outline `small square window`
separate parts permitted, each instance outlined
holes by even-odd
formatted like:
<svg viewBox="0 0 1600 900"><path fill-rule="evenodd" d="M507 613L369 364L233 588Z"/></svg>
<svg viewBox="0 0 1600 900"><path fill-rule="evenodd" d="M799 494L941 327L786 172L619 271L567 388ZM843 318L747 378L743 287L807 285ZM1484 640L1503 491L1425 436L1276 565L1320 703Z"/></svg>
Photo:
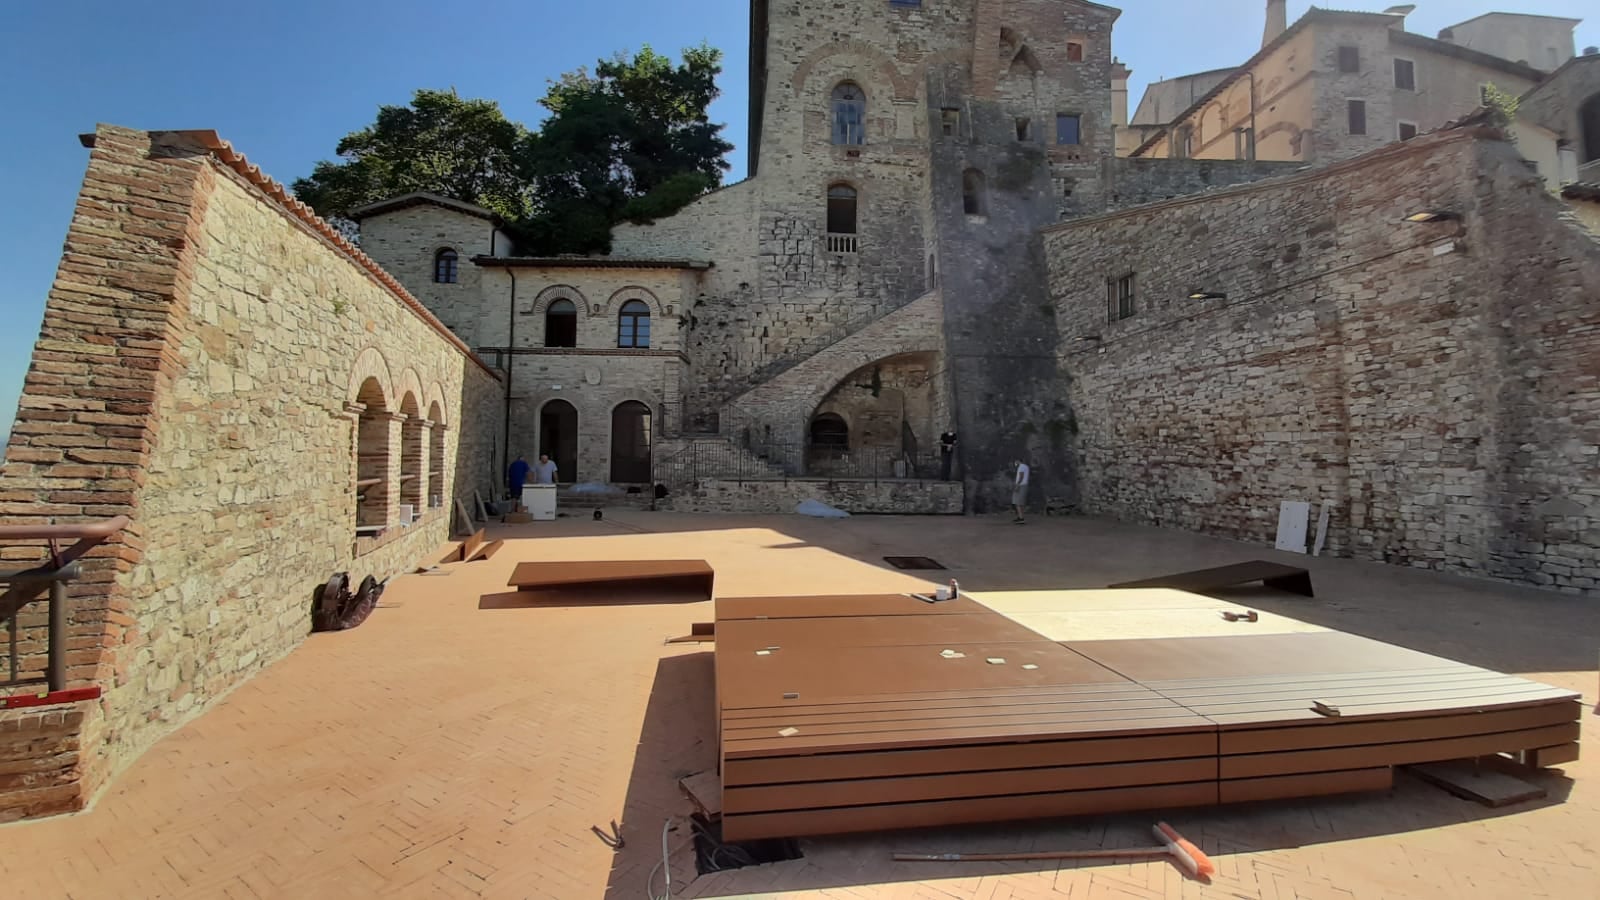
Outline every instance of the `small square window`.
<svg viewBox="0 0 1600 900"><path fill-rule="evenodd" d="M1017 141L1028 141L1031 137L1031 120L1027 117L1019 117L1015 119L1016 131Z"/></svg>
<svg viewBox="0 0 1600 900"><path fill-rule="evenodd" d="M1082 62L1084 57L1084 48L1082 42L1067 42L1067 58L1069 62Z"/></svg>
<svg viewBox="0 0 1600 900"><path fill-rule="evenodd" d="M1077 145L1081 143L1081 116L1077 114L1058 114L1056 118L1057 129L1056 140L1057 145Z"/></svg>
<svg viewBox="0 0 1600 900"><path fill-rule="evenodd" d="M942 108L941 113L941 127L942 135L946 137L955 137L959 135L960 125L960 110L955 108Z"/></svg>
<svg viewBox="0 0 1600 900"><path fill-rule="evenodd" d="M1397 127L1399 140L1404 141L1414 138L1417 134L1417 125L1405 122L1400 122Z"/></svg>
<svg viewBox="0 0 1600 900"><path fill-rule="evenodd" d="M1360 71L1360 59L1359 48L1355 46L1339 46L1338 51L1338 64L1340 73L1356 73Z"/></svg>
<svg viewBox="0 0 1600 900"><path fill-rule="evenodd" d="M1394 59L1394 68L1395 88L1406 90L1415 90L1415 69L1413 61L1401 59Z"/></svg>
<svg viewBox="0 0 1600 900"><path fill-rule="evenodd" d="M1366 135L1366 109L1364 100L1347 100L1348 133L1352 135Z"/></svg>

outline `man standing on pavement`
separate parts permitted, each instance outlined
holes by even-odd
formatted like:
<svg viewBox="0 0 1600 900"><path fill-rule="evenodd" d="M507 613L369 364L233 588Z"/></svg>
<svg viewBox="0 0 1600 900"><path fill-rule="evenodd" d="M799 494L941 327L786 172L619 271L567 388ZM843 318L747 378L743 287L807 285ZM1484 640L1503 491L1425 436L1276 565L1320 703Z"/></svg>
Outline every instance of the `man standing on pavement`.
<svg viewBox="0 0 1600 900"><path fill-rule="evenodd" d="M523 456L519 454L508 470L507 479L508 487L510 491L513 508L521 501L523 486L526 481L531 467L525 460Z"/></svg>
<svg viewBox="0 0 1600 900"><path fill-rule="evenodd" d="M534 483L539 484L556 484L558 471L556 464L550 458L548 454L541 454L538 463L533 469Z"/></svg>
<svg viewBox="0 0 1600 900"><path fill-rule="evenodd" d="M957 437L953 430L941 434L940 438L941 464L941 480L946 481L951 480L953 464L953 455Z"/></svg>
<svg viewBox="0 0 1600 900"><path fill-rule="evenodd" d="M1012 504L1015 510L1014 524L1024 524L1024 511L1027 500L1028 487L1031 471L1030 466L1019 459L1014 461L1016 469L1012 498Z"/></svg>

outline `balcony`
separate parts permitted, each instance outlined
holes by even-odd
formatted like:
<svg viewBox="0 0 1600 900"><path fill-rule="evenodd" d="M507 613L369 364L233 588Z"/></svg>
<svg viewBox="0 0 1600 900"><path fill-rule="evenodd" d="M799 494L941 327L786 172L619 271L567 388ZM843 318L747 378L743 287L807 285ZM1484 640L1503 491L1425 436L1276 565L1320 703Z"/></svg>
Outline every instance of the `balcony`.
<svg viewBox="0 0 1600 900"><path fill-rule="evenodd" d="M856 254L858 249L858 236L854 234L842 234L829 233L825 234L827 252L842 254Z"/></svg>

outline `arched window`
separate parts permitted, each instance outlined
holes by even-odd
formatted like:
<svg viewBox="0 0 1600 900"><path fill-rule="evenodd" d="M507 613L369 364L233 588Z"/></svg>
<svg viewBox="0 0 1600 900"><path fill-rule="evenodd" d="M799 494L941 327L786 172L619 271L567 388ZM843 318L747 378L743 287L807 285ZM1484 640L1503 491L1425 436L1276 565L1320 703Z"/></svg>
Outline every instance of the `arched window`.
<svg viewBox="0 0 1600 900"><path fill-rule="evenodd" d="M356 523L359 535L375 535L390 523L391 483L397 483L397 474L390 470L390 417L385 396L377 379L369 377L361 385L356 399L360 407L357 426L356 467Z"/></svg>
<svg viewBox="0 0 1600 900"><path fill-rule="evenodd" d="M439 283L446 283L453 284L458 282L458 255L456 251L450 248L444 248L436 251L434 263L434 282Z"/></svg>
<svg viewBox="0 0 1600 900"><path fill-rule="evenodd" d="M430 408L429 418L433 424L429 437L428 472L428 508L436 508L444 506L445 442L445 426L443 422L443 409L436 400Z"/></svg>
<svg viewBox="0 0 1600 900"><path fill-rule="evenodd" d="M865 117L866 103L863 92L855 83L846 81L836 86L832 93L832 143L838 145L861 145L865 143Z"/></svg>
<svg viewBox="0 0 1600 900"><path fill-rule="evenodd" d="M577 313L576 307L570 300L560 299L551 303L547 309L545 320L545 347L576 347Z"/></svg>
<svg viewBox="0 0 1600 900"><path fill-rule="evenodd" d="M618 329L618 348L650 348L650 308L645 302L638 300L630 300L621 307Z"/></svg>
<svg viewBox="0 0 1600 900"><path fill-rule="evenodd" d="M1596 93L1583 102L1580 107L1579 116L1583 139L1583 146L1581 150L1581 162L1585 164L1600 158L1600 93Z"/></svg>
<svg viewBox="0 0 1600 900"><path fill-rule="evenodd" d="M847 450L849 446L849 428L844 419L836 413L823 413L814 417L810 425L810 440L813 448L841 451Z"/></svg>
<svg viewBox="0 0 1600 900"><path fill-rule="evenodd" d="M853 235L857 233L857 191L848 185L839 184L829 187L827 195L827 232L831 234L846 234Z"/></svg>
<svg viewBox="0 0 1600 900"><path fill-rule="evenodd" d="M968 215L986 215L985 181L983 173L976 169L967 169L963 174L963 202L964 212Z"/></svg>

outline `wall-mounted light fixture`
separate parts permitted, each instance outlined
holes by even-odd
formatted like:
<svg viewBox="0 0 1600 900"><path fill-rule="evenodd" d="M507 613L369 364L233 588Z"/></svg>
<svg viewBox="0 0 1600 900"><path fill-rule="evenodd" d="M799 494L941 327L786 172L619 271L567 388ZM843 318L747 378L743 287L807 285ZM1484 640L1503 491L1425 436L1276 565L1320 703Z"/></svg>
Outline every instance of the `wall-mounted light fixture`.
<svg viewBox="0 0 1600 900"><path fill-rule="evenodd" d="M1222 299L1226 299L1228 295L1224 292L1197 290L1191 291L1188 295L1188 299L1193 300Z"/></svg>
<svg viewBox="0 0 1600 900"><path fill-rule="evenodd" d="M1443 221L1461 220L1460 214L1451 211L1437 210L1422 210L1403 217L1403 221L1410 223L1431 223Z"/></svg>

